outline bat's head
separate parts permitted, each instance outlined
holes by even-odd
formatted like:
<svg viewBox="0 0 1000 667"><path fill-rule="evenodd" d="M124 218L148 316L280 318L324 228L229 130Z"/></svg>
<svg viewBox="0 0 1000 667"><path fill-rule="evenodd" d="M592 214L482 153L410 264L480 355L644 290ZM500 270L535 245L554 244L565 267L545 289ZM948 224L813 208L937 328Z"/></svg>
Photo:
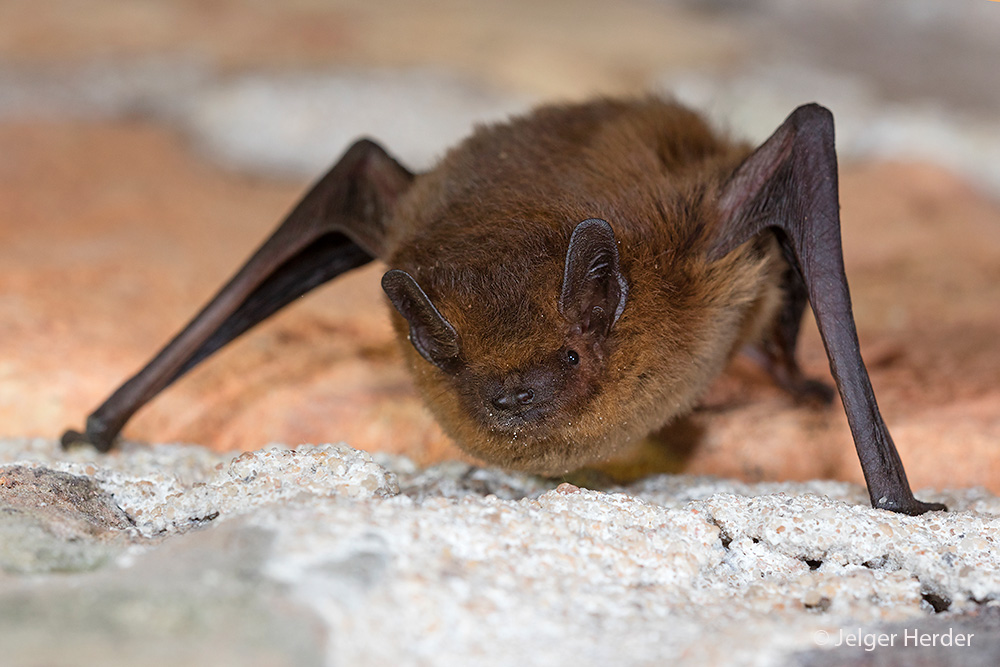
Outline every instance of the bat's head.
<svg viewBox="0 0 1000 667"><path fill-rule="evenodd" d="M381 284L401 317L399 329L408 339L417 379L432 410L457 443L480 457L510 467L557 473L576 467L594 456L582 442L594 439L593 426L604 420L591 409L592 399L601 391L614 343L613 332L628 303L629 285L621 270L617 245L611 226L603 220L589 218L575 227L557 272L552 262L540 262L535 273L523 267L499 267L448 278L453 287L443 291L436 284L441 310L411 273L396 269L386 273Z"/></svg>

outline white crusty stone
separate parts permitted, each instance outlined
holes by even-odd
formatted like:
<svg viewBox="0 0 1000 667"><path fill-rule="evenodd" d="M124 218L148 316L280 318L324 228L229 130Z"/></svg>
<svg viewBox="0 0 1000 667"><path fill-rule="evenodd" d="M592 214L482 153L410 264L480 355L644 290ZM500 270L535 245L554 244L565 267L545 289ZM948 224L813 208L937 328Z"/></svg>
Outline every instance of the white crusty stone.
<svg viewBox="0 0 1000 667"><path fill-rule="evenodd" d="M507 665L776 664L799 652L817 650L842 630L945 622L1000 599L1000 558L996 545L1000 500L980 489L917 495L948 503L953 511L914 518L871 509L862 488L833 482L751 484L703 477L658 476L624 487L601 491L453 462L421 470L402 457L368 455L343 445L277 447L236 455L218 455L196 447L130 445L108 457L85 451L61 452L53 442L0 441L0 464L43 466L91 478L130 515L140 536L162 535L178 549L186 543L169 536L225 522L228 542L251 534L259 560L241 563L240 581L262 581L278 587L324 623L327 664ZM198 580L200 555L187 564L178 555L177 568L164 575ZM158 542L135 537L147 552L120 558L118 568L159 553ZM69 574L56 585L75 585Z"/></svg>

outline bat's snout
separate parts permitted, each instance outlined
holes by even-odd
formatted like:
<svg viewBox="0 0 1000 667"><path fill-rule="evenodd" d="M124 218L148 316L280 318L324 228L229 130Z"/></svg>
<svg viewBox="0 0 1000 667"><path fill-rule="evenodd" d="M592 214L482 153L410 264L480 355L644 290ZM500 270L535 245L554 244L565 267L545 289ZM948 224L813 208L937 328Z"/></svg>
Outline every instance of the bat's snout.
<svg viewBox="0 0 1000 667"><path fill-rule="evenodd" d="M504 391L494 396L490 403L498 410L507 411L517 410L520 406L526 406L532 404L535 399L535 391L529 388L518 388L511 391Z"/></svg>
<svg viewBox="0 0 1000 667"><path fill-rule="evenodd" d="M541 369L533 369L525 373L517 373L485 382L481 387L480 394L488 427L501 430L514 429L519 430L531 424L536 424L551 412L554 404L552 400L556 391L551 374Z"/></svg>

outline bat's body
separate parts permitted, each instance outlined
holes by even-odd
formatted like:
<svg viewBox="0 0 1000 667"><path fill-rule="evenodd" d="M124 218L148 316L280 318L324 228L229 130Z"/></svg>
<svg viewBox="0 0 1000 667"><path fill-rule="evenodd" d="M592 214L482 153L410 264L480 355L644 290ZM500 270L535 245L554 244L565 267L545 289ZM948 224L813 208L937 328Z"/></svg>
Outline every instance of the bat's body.
<svg viewBox="0 0 1000 667"><path fill-rule="evenodd" d="M607 102L586 107L552 108L506 125L484 128L446 156L438 171L417 181L398 207L387 250L388 265L408 272L459 334L467 362L456 376L425 362L409 342L403 345L424 399L451 437L476 456L504 466L544 473L563 473L607 456L617 447L645 435L690 408L726 364L735 346L759 338L779 307L783 261L774 240L735 252L714 268L706 259L710 238L705 229L717 224L716 191L750 150L717 140L697 116L678 106L654 102L628 104ZM575 324L558 313L566 251L577 223L592 218L604 219L613 227L622 276L628 286L626 304L611 336L589 339L572 331ZM530 388L535 399L519 409L497 410L488 394L504 388ZM397 329L406 341L407 321L396 316ZM550 400L540 400L547 386L560 385ZM565 359L569 350L577 351L580 360L574 367ZM538 372L541 382L523 377Z"/></svg>
<svg viewBox="0 0 1000 667"><path fill-rule="evenodd" d="M805 299L811 300L851 424L874 506L911 513L943 508L915 501L880 415L860 356L841 259L831 118L820 106L802 107L758 150L718 138L693 112L663 101L648 99L545 108L506 124L483 128L447 154L435 170L414 177L372 142L358 142L314 188L242 270L172 343L90 417L86 434L66 433L64 443L84 438L105 450L134 411L184 372L250 326L312 287L376 257L392 267L382 280L409 366L432 412L460 446L491 463L543 473L561 473L599 459L690 409L740 346L758 344L774 377L795 395L824 395L823 387L802 377L793 355Z"/></svg>

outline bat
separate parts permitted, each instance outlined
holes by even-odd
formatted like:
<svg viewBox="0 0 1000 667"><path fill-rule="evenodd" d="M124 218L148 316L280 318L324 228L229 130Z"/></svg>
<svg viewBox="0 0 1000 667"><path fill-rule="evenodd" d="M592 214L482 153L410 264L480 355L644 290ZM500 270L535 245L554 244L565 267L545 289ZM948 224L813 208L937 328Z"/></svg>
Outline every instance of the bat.
<svg viewBox="0 0 1000 667"><path fill-rule="evenodd" d="M359 139L307 193L249 260L172 341L88 417L85 432L66 431L63 446L83 441L107 452L129 418L155 395L234 338L313 288L377 258L391 267L381 280L397 336L419 392L447 434L461 447L482 460L511 469L556 475L596 461L690 410L738 349L751 345L777 383L796 397L829 400L832 390L803 376L794 355L806 302L811 304L850 426L873 507L914 515L946 507L914 499L901 460L879 411L860 350L842 258L833 116L816 103L799 107L757 149L719 136L697 113L670 101L650 97L546 106L503 123L478 128L428 172L413 174L372 140Z"/></svg>

